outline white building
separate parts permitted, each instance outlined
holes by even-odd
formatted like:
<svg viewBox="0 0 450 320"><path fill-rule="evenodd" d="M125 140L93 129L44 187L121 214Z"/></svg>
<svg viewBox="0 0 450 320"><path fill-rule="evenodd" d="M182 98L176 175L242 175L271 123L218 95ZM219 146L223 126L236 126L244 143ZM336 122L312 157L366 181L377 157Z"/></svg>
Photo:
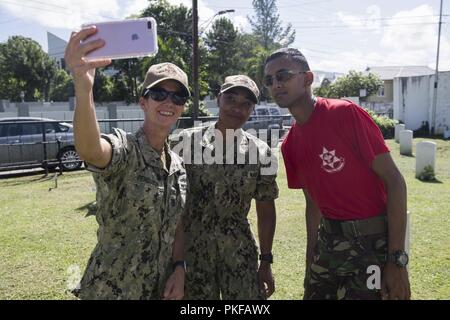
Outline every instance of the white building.
<svg viewBox="0 0 450 320"><path fill-rule="evenodd" d="M65 69L64 53L68 42L49 32L47 32L48 48L48 52L49 56L55 60L59 68ZM111 67L107 67L103 72L110 77L115 75L118 71Z"/></svg>
<svg viewBox="0 0 450 320"><path fill-rule="evenodd" d="M433 75L415 76L409 76L395 77L393 83L394 92L393 93L394 118L403 122L407 130L417 130L422 126L422 122L427 121L432 128L434 84L434 73ZM450 130L450 70L443 72L439 72L438 91L437 97L436 112L435 133L442 134L446 131Z"/></svg>
<svg viewBox="0 0 450 320"><path fill-rule="evenodd" d="M53 34L47 31L48 51L49 56L55 60L59 68L61 68L65 69L64 55L66 46L67 46L67 41L64 40Z"/></svg>
<svg viewBox="0 0 450 320"><path fill-rule="evenodd" d="M314 80L312 86L313 89L320 87L325 79L327 79L328 80L330 84L336 81L339 77L344 76L344 74L342 73L330 72L317 70L313 70L315 71L312 71L314 75Z"/></svg>
<svg viewBox="0 0 450 320"><path fill-rule="evenodd" d="M394 82L395 78L413 77L420 76L430 75L434 74L434 70L426 66L376 66L372 67L368 67L364 72L366 75L370 73L377 75L382 80L383 84L380 88L377 93L367 98L365 102L362 103L362 106L378 113L392 114L392 111L394 103L394 93L396 89Z"/></svg>

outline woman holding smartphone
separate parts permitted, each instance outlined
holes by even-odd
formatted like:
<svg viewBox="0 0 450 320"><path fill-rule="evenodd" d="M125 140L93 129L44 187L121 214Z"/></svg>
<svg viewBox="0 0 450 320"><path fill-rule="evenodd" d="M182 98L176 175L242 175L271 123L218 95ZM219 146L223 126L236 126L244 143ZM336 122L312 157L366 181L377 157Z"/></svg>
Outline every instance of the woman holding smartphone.
<svg viewBox="0 0 450 320"><path fill-rule="evenodd" d="M79 287L73 293L82 299L181 299L184 294L185 265L184 260L184 236L181 216L184 209L186 190L186 173L181 159L170 150L166 141L172 126L178 119L190 94L187 76L181 69L169 62L151 66L146 75L140 105L145 115L143 126L137 132L130 134L118 129L107 135L100 133L96 117L93 95L95 69L109 65L111 60L85 61L86 54L105 45L103 40L84 41L96 32L96 27L90 27L72 34L65 55L65 61L73 75L76 97L76 106L73 123L76 149L81 158L86 162L87 170L92 171L97 187L97 200L98 210L96 216L99 227L97 234L98 242L91 255Z"/></svg>

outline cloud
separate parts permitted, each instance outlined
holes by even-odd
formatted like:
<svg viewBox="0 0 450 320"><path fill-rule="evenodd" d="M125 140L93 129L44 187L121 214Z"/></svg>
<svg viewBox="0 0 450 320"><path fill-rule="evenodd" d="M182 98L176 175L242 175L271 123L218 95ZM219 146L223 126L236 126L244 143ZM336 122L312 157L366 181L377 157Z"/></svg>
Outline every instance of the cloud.
<svg viewBox="0 0 450 320"><path fill-rule="evenodd" d="M121 12L119 4L117 0L95 0L97 1L85 0L76 1L68 0L60 0L62 1L49 0L38 4L35 2L23 0L20 2L0 2L0 8L6 11L10 14L21 19L37 23L42 26L52 28L61 28L72 29L79 28L81 24L88 22L100 21L110 19L116 19L121 18Z"/></svg>
<svg viewBox="0 0 450 320"><path fill-rule="evenodd" d="M341 24L345 22L355 32L358 28L366 33L362 35L358 33L353 35L352 45L347 48L333 48L333 43L318 50L306 47L302 50L310 61L311 67L316 70L347 72L352 69L362 71L368 66L391 66L424 65L434 69L435 67L438 31L438 18L430 5L422 5L415 8L398 12L391 17L384 17L377 20L381 22L378 36L371 32L372 36L367 35L367 21L360 17L340 13L336 14L341 20ZM449 26L444 24L442 29L441 40L439 70L450 70L450 40L448 34Z"/></svg>
<svg viewBox="0 0 450 320"><path fill-rule="evenodd" d="M246 16L238 15L236 16L232 16L231 19L233 23L237 29L244 32L249 33L251 32L251 26Z"/></svg>
<svg viewBox="0 0 450 320"><path fill-rule="evenodd" d="M80 27L83 23L123 19L134 14L138 14L149 5L148 0L57 0L50 0L40 1L38 5L35 1L21 0L22 1L14 0L15 1L0 2L0 10L5 11L12 16L36 23L41 26L49 28L76 29ZM199 17L207 19L216 13L207 7L203 1L199 1ZM169 3L176 5L183 4L188 7L193 3L189 0L169 0Z"/></svg>
<svg viewBox="0 0 450 320"><path fill-rule="evenodd" d="M212 9L208 8L204 1L200 0L199 2L198 0L198 10L199 24L201 24L210 19L216 12ZM192 0L168 0L169 3L173 5L177 5L182 4L186 7L191 8L192 6Z"/></svg>
<svg viewBox="0 0 450 320"><path fill-rule="evenodd" d="M386 60L397 65L427 65L434 69L436 56L438 32L438 17L433 15L433 8L428 5L422 5L412 10L398 12L388 24L384 31L380 44L386 53ZM441 35L440 65L447 70L450 68L450 42L447 34L444 31Z"/></svg>
<svg viewBox="0 0 450 320"><path fill-rule="evenodd" d="M366 14L358 16L354 15L347 14L341 11L336 14L338 21L335 25L341 26L342 24L354 30L369 31L376 33L380 33L381 23L381 11L380 7L374 5L370 5L366 10Z"/></svg>

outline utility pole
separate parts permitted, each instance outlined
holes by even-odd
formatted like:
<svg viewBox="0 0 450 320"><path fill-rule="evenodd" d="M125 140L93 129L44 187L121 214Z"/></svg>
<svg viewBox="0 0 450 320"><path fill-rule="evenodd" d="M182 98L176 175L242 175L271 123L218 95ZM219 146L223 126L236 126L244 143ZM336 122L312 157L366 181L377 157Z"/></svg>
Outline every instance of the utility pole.
<svg viewBox="0 0 450 320"><path fill-rule="evenodd" d="M198 44L199 40L198 19L198 7L197 0L193 0L192 9L192 21L193 25L192 29L193 47L193 88L194 92L193 103L193 113L192 118L193 122L197 120L199 111L199 57ZM236 11L233 9L229 9L220 11L211 17L206 23L206 25L200 33L201 34L213 20L216 16L234 12Z"/></svg>
<svg viewBox="0 0 450 320"><path fill-rule="evenodd" d="M198 30L198 5L197 0L193 0L192 11L192 19L193 25L192 29L193 47L193 87L194 91L193 108L193 122L197 120L198 116L199 108L199 60L198 43L199 39Z"/></svg>
<svg viewBox="0 0 450 320"><path fill-rule="evenodd" d="M439 63L440 44L440 40L442 21L442 16L443 0L441 0L440 3L440 14L438 32L438 44L437 49L436 66L435 70L434 89L433 99L432 112L432 117L430 129L430 134L434 135L435 133L436 121L436 107L437 103L438 83L438 77L439 69L438 71Z"/></svg>

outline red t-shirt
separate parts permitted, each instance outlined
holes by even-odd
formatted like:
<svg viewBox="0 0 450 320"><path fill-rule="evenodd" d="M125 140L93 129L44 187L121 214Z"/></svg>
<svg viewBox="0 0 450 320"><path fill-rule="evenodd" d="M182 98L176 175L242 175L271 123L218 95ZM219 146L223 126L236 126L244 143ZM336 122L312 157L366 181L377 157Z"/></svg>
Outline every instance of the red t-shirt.
<svg viewBox="0 0 450 320"><path fill-rule="evenodd" d="M289 188L298 189L305 188L311 197L320 209L324 217L339 220L351 220L364 219L379 215L386 212L386 204L387 198L383 182L370 167L376 155L389 152L379 128L362 108L347 100L317 98L314 110L308 121L302 126L294 124L282 144L281 148L285 164Z"/></svg>

